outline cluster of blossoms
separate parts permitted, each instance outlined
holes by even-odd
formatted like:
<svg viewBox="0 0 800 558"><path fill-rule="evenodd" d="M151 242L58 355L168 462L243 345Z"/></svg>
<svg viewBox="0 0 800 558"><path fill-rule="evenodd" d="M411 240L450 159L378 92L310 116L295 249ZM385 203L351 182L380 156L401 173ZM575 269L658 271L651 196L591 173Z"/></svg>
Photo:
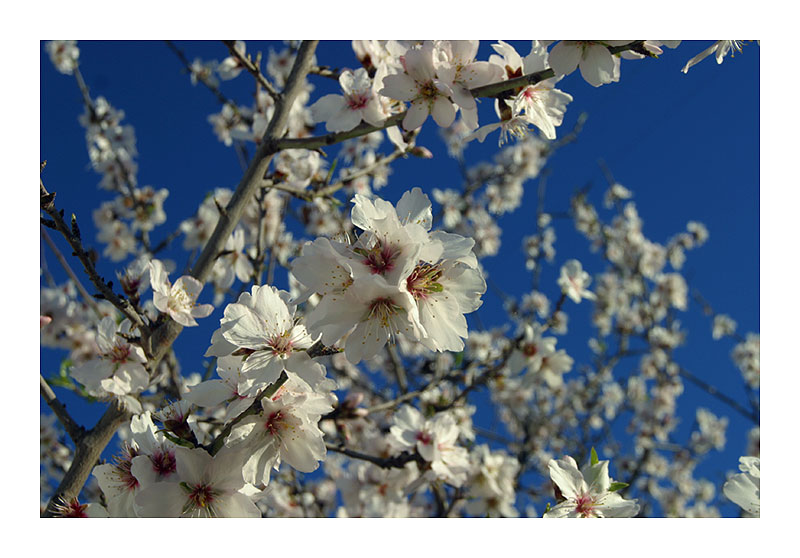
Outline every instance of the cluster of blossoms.
<svg viewBox="0 0 800 558"><path fill-rule="evenodd" d="M44 347L64 349L69 351L68 359L74 363L80 363L92 358L95 354L95 338L97 334L96 326L104 317L114 316L116 312L112 305L106 301L99 301L91 306L86 302L79 299L74 284L70 281L60 286L44 287L40 290L40 315L48 319L40 328L40 345Z"/></svg>
<svg viewBox="0 0 800 558"><path fill-rule="evenodd" d="M175 356L149 362L139 332L106 301L81 304L71 286L42 289L42 345L71 350L69 376L83 386L78 394L117 402L135 415L119 435L125 444L114 462L94 467L96 482L82 496L104 505L63 501L60 515L130 517L413 517L460 515L499 517L633 517L657 507L665 516L717 516L718 486L694 473L701 457L725 446L728 419L698 408L695 428L682 444L677 440L678 408L685 374L672 353L687 337L674 312L688 310L688 285L680 273L687 252L708 240L708 230L695 221L663 244L647 239L630 190L612 183L602 201L617 214L606 224L584 193L573 198L570 216L608 268L591 276L582 262L567 256L555 268L555 223L541 205L535 215L535 234L522 238L527 268L535 275L531 292L504 300L513 326L468 331L466 315L480 308L487 285L480 259L499 252L501 217L520 208L526 183L540 174L572 97L555 86L576 69L594 87L620 80L620 58L637 59L677 46L678 41L646 41L635 51L612 52L631 41L533 41L526 57L501 40L487 61L477 60L478 41L354 41L352 47L363 68L335 71L342 92L312 100L313 86L304 80L287 119L287 138L307 138L319 123L330 133L351 132L363 122L379 129L393 116L401 124L343 141L336 166L319 149L281 149L229 237L220 245L208 278L222 316L210 340L206 375L182 376ZM204 284L188 274L170 281L171 262L156 260L147 235L167 219L162 208L167 189L137 188L134 129L120 124L125 115L98 97L84 116L91 163L104 175L102 186L120 194L93 215L107 257L116 263L139 253L117 276L125 297L146 326L157 328L170 321L193 327L215 307L198 302ZM500 128L500 143L517 137L490 161L465 169L464 189L433 189L438 216L420 187L406 192L395 205L374 196L388 181L391 162L402 155L431 156L415 139L429 115L440 126L453 155L460 159L465 143ZM251 108L228 101L208 120L223 144L260 143L278 106L270 92L259 86ZM235 192L217 187L180 226L184 250L203 250ZM748 457L720 491L750 514L759 514L759 457ZM196 60L190 65L192 82L214 87L243 74L246 44L237 40L233 54L220 62ZM480 127L473 89L551 69L554 77L495 94L498 122ZM591 364L581 363L566 338L569 307L584 300L596 329ZM740 339L732 355L751 389L758 389L758 334L736 338L734 322L718 319L712 336ZM69 452L50 422L42 421L43 480L69 468ZM286 85L298 48L292 43L279 53L270 49L264 77L280 87ZM570 455L584 455L588 438L601 439L627 485L610 479L609 461L592 460L582 469ZM60 71L77 70L75 42L62 41L47 47ZM502 430L480 428L486 403L466 396L485 388ZM625 416L633 443L623 448L610 432L613 421ZM313 242L295 241L284 220L295 216ZM271 286L273 266L288 270L288 291ZM340 190L354 203L349 217L333 194ZM747 455L758 456L758 427L749 435ZM396 151L383 156L384 130ZM477 442L483 437L505 444L503 449ZM539 286L539 279L553 271L560 274ZM630 356L623 374L615 366Z"/></svg>
<svg viewBox="0 0 800 558"><path fill-rule="evenodd" d="M420 342L429 349L437 351L460 351L467 336L466 314L478 309L486 286L472 250L473 240L441 231L431 232L432 214L430 200L416 187L403 195L396 207L380 199L370 200L360 195L355 196L351 218L354 225L363 231L352 244L320 238L304 246L302 253L292 264L292 272L305 291L298 303L316 294L321 297L307 317L307 326L312 335L320 335L325 346L332 346L344 339L343 347L348 360L354 364L373 357L391 340L401 335Z"/></svg>

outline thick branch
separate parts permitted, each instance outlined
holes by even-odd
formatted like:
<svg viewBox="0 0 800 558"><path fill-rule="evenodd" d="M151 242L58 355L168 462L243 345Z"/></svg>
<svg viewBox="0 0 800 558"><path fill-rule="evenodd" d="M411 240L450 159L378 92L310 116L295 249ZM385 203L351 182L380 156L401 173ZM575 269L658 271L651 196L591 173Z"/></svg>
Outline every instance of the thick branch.
<svg viewBox="0 0 800 558"><path fill-rule="evenodd" d="M238 223L245 208L261 184L274 154L278 151L277 140L283 135L288 121L290 109L301 89L318 41L305 41L300 48L292 70L288 79L286 88L276 104L275 112L258 150L238 186L225 210L220 216L215 229L191 271L191 275L200 281L205 282L211 272L214 261ZM163 356L183 328L173 320L169 320L153 334L153 355L157 359Z"/></svg>
<svg viewBox="0 0 800 558"><path fill-rule="evenodd" d="M85 433L76 446L76 450L70 467L49 503L42 517L53 517L55 513L55 505L61 499L68 501L73 498L77 498L88 477L98 461L100 455L119 427L130 419L131 413L112 404L98 422L93 429Z"/></svg>

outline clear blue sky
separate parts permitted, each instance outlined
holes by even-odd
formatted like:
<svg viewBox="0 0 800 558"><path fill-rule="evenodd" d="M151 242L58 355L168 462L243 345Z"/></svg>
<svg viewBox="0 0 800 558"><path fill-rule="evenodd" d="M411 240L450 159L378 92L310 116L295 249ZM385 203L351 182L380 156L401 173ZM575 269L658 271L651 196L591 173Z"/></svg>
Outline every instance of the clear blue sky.
<svg viewBox="0 0 800 558"><path fill-rule="evenodd" d="M739 324L738 333L759 332L759 48L754 42L719 66L711 56L684 75L679 69L711 42L685 42L677 50L666 50L659 60L622 61L620 82L595 88L585 83L576 71L557 86L573 96L558 136L571 130L582 111L589 115L578 141L565 147L549 162L547 211L566 211L573 191L591 184L590 199L600 207L607 183L597 161L602 159L618 182L631 189L648 238L662 244L693 220L703 222L711 232L707 244L689 253L682 274L718 311L730 314ZM206 192L218 187L234 188L242 174L235 152L217 141L205 117L220 109L215 97L200 85L193 87L178 58L161 42L101 42L79 41L81 70L93 97L104 95L136 129L140 185L171 190L165 205L168 221L150 235L156 243L194 213ZM97 246L90 212L113 195L96 187L100 177L91 170L78 117L83 111L80 93L73 78L57 73L41 47L41 158L49 161L43 179L49 190L58 192L57 207L76 213L87 244ZM680 317L690 342L676 352L678 363L744 404L746 399L740 374L729 358L732 342L711 340L711 324L694 301ZM494 284L509 294L520 296L531 285L521 250L521 238L531 233L531 216L535 210L536 181L528 183L522 207L498 221L503 228L501 253L483 261ZM395 163L389 185L378 194L395 202L405 190L418 186L430 194L433 188L461 188L458 164L448 157L433 121L428 121L418 142L434 151L434 160L407 159ZM682 441L688 437L698 404L730 419L725 452L711 452L696 472L721 486L724 471L736 469L750 424L738 414L688 383L679 403L687 412L675 437ZM601 271L601 262L569 223L557 223L556 260L542 272L541 289L556 300L558 269L567 258L579 258L591 272ZM186 328L175 345L186 373L201 370L202 355L223 311L220 307L197 328ZM589 318L590 304L566 304L571 332L557 343L575 358L576 366L590 358L586 343L591 331L579 323ZM322 43L317 51L318 63L338 67L358 67L348 42ZM187 57L222 60L228 52L220 42L177 42ZM245 74L221 86L226 95L249 106L253 79ZM489 290L479 314L484 325L503 324L500 298ZM496 150L496 134L466 150L467 161L489 159ZM88 427L103 411L101 404L85 410L70 394L58 392ZM56 371L63 352L42 350L42 371L46 376ZM314 98L336 89L335 82L316 77ZM167 255L183 266L187 258L178 241ZM268 53L269 43L247 42L248 51ZM50 269L60 281L63 276L50 252L45 252ZM482 102L482 124L492 119L491 102ZM99 269L108 279L115 277L113 265L103 264ZM529 52L529 42L513 42L523 56ZM488 57L491 41L482 41L479 56Z"/></svg>

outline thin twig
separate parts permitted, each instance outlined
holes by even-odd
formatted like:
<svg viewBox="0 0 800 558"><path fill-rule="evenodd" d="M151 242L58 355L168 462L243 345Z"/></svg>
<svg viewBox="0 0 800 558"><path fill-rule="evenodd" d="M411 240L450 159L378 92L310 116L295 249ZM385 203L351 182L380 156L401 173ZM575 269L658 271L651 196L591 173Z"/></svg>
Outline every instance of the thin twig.
<svg viewBox="0 0 800 558"><path fill-rule="evenodd" d="M93 285L97 288L102 296L116 307L137 327L145 334L149 332L149 329L130 303L125 299L115 294L111 288L97 272L93 261L88 253L83 247L79 236L73 233L63 220L62 211L57 210L53 202L56 194L47 192L40 178L40 206L52 219L52 224L65 238L82 264Z"/></svg>
<svg viewBox="0 0 800 558"><path fill-rule="evenodd" d="M224 40L223 42L233 57L236 58L240 65L252 75L256 79L257 83L263 87L272 98L276 101L280 98L280 94L269 81L261 72L259 68L251 59L249 53L245 58L235 47L235 41Z"/></svg>
<svg viewBox="0 0 800 558"><path fill-rule="evenodd" d="M45 401L52 410L63 426L67 433L76 445L79 444L85 432L84 428L76 423L69 413L68 413L64 404L60 402L52 389L46 381L44 377L40 374L40 392Z"/></svg>
<svg viewBox="0 0 800 558"><path fill-rule="evenodd" d="M40 226L41 235L58 260L62 267L73 282L81 295L86 302L93 310L98 317L102 318L102 314L96 300L87 292L62 254L43 226Z"/></svg>
<svg viewBox="0 0 800 558"><path fill-rule="evenodd" d="M732 398L721 392L715 387L707 383L683 368L679 368L679 375L688 380L722 402L726 404L753 422L757 425L760 423L760 417L755 411L747 409Z"/></svg>

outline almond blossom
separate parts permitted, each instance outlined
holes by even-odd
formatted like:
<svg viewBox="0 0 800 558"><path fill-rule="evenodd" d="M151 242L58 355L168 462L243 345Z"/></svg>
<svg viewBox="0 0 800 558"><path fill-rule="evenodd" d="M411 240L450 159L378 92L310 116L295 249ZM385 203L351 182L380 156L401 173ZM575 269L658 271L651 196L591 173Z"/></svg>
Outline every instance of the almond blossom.
<svg viewBox="0 0 800 558"><path fill-rule="evenodd" d="M321 416L332 411L337 398L329 392L319 394L297 376L293 376L271 397L263 397L260 402L262 410L259 414L247 417L235 426L226 442L229 446L246 452L247 458L244 468L245 479L256 484L268 484L271 468L277 469L282 461L302 472L314 472L326 455L326 448L323 439L323 434L318 425Z"/></svg>
<svg viewBox="0 0 800 558"><path fill-rule="evenodd" d="M595 463L580 471L573 457L565 456L562 460L551 459L548 465L551 478L556 487L562 501L545 513L544 518L582 518L633 517L639 513L639 506L635 500L626 500L613 490L612 482L609 476L609 462L604 460Z"/></svg>
<svg viewBox="0 0 800 558"><path fill-rule="evenodd" d="M71 372L72 377L83 385L90 394L97 397L115 396L135 410L140 409L140 404L133 396L147 388L150 380L149 375L144 365L147 361L143 349L139 346L130 343L116 333L131 334L131 322L126 319L118 325L112 317L105 317L98 325L97 337L95 339L99 354L94 358L73 368Z"/></svg>
<svg viewBox="0 0 800 558"><path fill-rule="evenodd" d="M567 75L579 67L582 77L595 88L608 83L619 81L620 73L620 58L612 55L607 46L626 44L630 41L565 41L558 42L551 50L548 57L549 66L560 76Z"/></svg>
<svg viewBox="0 0 800 558"><path fill-rule="evenodd" d="M742 48L744 41L740 40L721 40L715 42L709 47L697 55L690 59L682 69L682 73L687 73L690 68L710 55L714 53L718 64L722 63L726 55L730 52L733 58L735 52L742 52Z"/></svg>
<svg viewBox="0 0 800 558"><path fill-rule="evenodd" d="M595 295L590 291L587 288L591 281L591 276L582 269L581 263L577 260L572 259L567 261L562 267L560 276L558 280L558 284L561 288L563 293L576 303L580 302L582 298L591 299L596 299Z"/></svg>
<svg viewBox="0 0 800 558"><path fill-rule="evenodd" d="M253 380L253 389L259 389L278 380L282 371L289 370L297 374L314 386L324 379L324 369L309 358L305 352L314 342L303 325L295 323L294 312L286 303L290 295L273 287L254 285L249 293L242 293L237 302L226 306L218 332L212 338L212 344L205 355L222 357L230 355L244 357L241 369L242 376Z"/></svg>
<svg viewBox="0 0 800 558"><path fill-rule="evenodd" d="M348 131L356 127L362 120L374 126L380 126L385 119L385 115L379 102L371 80L365 68L360 68L353 72L345 69L338 79L344 95L329 94L322 97L310 107L311 112L315 122L325 122L327 132L341 132Z"/></svg>
<svg viewBox="0 0 800 558"><path fill-rule="evenodd" d="M456 445L459 433L455 420L451 414L445 412L437 414L430 419L425 419L417 409L405 404L394 416L394 423L390 430L393 442L400 448L404 449L408 448L416 450L425 461L429 463L430 471L419 478L428 480L441 479L458 487L466 480L469 467L468 454L465 448ZM407 490L414 490L410 485ZM411 485L418 485L419 481Z"/></svg>
<svg viewBox="0 0 800 558"><path fill-rule="evenodd" d="M403 126L407 131L419 128L431 114L439 126L449 127L455 119L456 111L451 100L453 93L451 89L437 74L433 59L434 49L433 44L427 43L417 48L409 49L401 59L405 72L387 75L383 81L383 87L380 91L381 95L402 101L411 102L403 121Z"/></svg>
<svg viewBox="0 0 800 558"><path fill-rule="evenodd" d="M245 483L242 472L242 466L245 456L238 451L224 448L213 457L202 448L189 449L182 447L176 447L175 454L177 473L176 482L156 482L141 490L136 497L136 503L141 509L140 513L141 517L260 517L261 513L245 492Z"/></svg>
<svg viewBox="0 0 800 558"><path fill-rule="evenodd" d="M150 269L150 282L154 292L153 303L158 310L167 314L174 320L184 326L197 326L196 318L207 317L215 308L209 304L198 305L196 301L203 287L202 283L190 276L183 276L177 279L175 284L171 284L163 265L159 260L153 260L149 263Z"/></svg>
<svg viewBox="0 0 800 558"><path fill-rule="evenodd" d="M308 316L308 328L313 335L321 335L322 342L329 346L346 336L345 354L353 364L372 357L389 341L401 336L420 341L432 351L461 350L467 333L465 314L475 311L481 304L480 297L486 288L473 251L474 241L455 234L438 231L431 232L432 212L430 201L417 187L402 196L396 207L378 198L372 200L360 195L355 196L351 218L353 224L364 231L351 245L319 239L305 247L303 253L293 264L293 274L306 289L297 302L307 299L314 292L323 297Z"/></svg>

